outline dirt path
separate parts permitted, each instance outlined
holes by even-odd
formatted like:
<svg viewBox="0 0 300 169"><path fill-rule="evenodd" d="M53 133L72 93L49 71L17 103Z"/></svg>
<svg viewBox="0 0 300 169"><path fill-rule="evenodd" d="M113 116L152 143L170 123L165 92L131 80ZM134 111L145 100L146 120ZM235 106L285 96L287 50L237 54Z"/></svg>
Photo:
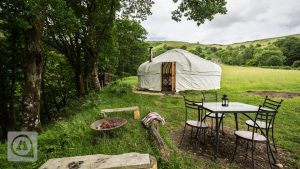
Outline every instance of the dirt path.
<svg viewBox="0 0 300 169"><path fill-rule="evenodd" d="M286 92L282 91L284 92L274 91L247 91L247 93L252 94L258 95L261 96L270 96L274 97L289 98L300 97L300 93Z"/></svg>
<svg viewBox="0 0 300 169"><path fill-rule="evenodd" d="M187 126L188 131L186 131L186 136L184 137L182 145L179 148L179 143L181 138L183 129L175 132L171 132L170 136L173 143L177 145L180 150L187 152L194 156L201 156L209 160L213 159L214 146L213 141L214 143L214 138L213 134L210 129L208 131L206 135L206 144L203 144L203 137L199 143L199 139L190 139L190 135L191 131ZM224 125L224 134L220 134L219 150L218 157L218 163L220 163L226 168L231 168L232 166L231 161L235 146L235 140L234 131ZM246 153L246 147L247 143L244 141L240 141L235 159L233 163L240 167L238 168L252 168L251 157L251 142L249 145L248 153ZM257 143L256 148L254 154L255 159L259 159L255 163L255 168L270 168L268 161L266 150L266 145ZM283 150L278 148L278 154L275 153L276 158L278 163L282 164L284 168L293 168L286 160L292 157L291 156L290 152Z"/></svg>

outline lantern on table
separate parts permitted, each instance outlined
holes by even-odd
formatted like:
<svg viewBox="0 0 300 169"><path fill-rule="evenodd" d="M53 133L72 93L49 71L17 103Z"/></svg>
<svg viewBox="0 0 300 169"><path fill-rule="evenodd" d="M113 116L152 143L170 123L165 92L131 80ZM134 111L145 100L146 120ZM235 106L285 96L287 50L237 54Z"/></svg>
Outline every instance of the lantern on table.
<svg viewBox="0 0 300 169"><path fill-rule="evenodd" d="M229 106L229 99L226 94L224 96L223 94L222 101L222 106Z"/></svg>

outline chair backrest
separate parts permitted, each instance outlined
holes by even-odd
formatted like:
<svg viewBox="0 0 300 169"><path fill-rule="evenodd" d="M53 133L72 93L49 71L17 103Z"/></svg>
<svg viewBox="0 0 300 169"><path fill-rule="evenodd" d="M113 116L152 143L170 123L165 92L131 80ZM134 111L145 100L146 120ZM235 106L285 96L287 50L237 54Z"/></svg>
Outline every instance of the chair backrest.
<svg viewBox="0 0 300 169"><path fill-rule="evenodd" d="M194 101L187 99L185 95L183 96L185 103L186 110L187 109L191 109L198 110L198 105L197 107L194 103L197 101Z"/></svg>
<svg viewBox="0 0 300 169"><path fill-rule="evenodd" d="M266 96L262 106L263 109L264 107L267 108L275 110L275 114L276 116L276 112L277 114L279 108L280 108L283 101L282 98L280 101L276 101L271 99L267 96ZM258 121L259 120L263 121L267 119L269 117L266 117L266 114L262 114L258 117ZM272 124L273 126L274 122L275 117L274 116Z"/></svg>
<svg viewBox="0 0 300 169"><path fill-rule="evenodd" d="M257 127L253 127L253 133L255 132L259 132L263 135L267 137L268 137L268 130L269 130L271 125L273 125L274 119L277 111L268 111L265 109L260 105L258 110L253 121L254 121L254 125ZM263 121L265 124L265 126L263 126L260 124L258 124L258 121ZM262 117L264 118L261 118ZM257 130L258 129L260 130Z"/></svg>
<svg viewBox="0 0 300 169"><path fill-rule="evenodd" d="M265 107L276 110L277 110L277 112L280 107L283 101L282 98L280 101L276 101L269 98L269 96L266 96L264 102L263 101L263 106L261 107Z"/></svg>
<svg viewBox="0 0 300 169"><path fill-rule="evenodd" d="M185 104L186 116L186 121L187 119L187 115L189 112L190 111L194 110L194 111L196 110L198 114L198 120L199 122L201 118L202 120L202 110L201 106L198 106L193 103L201 103L203 106L203 98L202 101L196 101L188 99L187 99L185 95L183 96Z"/></svg>
<svg viewBox="0 0 300 169"><path fill-rule="evenodd" d="M203 95L204 102L217 102L218 101L217 92L202 92L202 97Z"/></svg>

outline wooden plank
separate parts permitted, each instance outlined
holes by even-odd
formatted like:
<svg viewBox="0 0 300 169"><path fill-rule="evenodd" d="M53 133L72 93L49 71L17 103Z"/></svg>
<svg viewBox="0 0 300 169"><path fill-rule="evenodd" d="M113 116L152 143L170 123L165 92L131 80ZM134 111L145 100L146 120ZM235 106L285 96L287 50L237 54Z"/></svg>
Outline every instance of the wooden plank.
<svg viewBox="0 0 300 169"><path fill-rule="evenodd" d="M117 155L107 155L101 154L81 156L72 157L58 158L48 160L47 162L42 165L39 169L93 169L114 169L118 168L143 169L149 169L153 168L154 169L158 167L154 164L156 164L156 160L153 156L151 158L149 154L143 154L137 153L133 152L135 153L129 153Z"/></svg>
<svg viewBox="0 0 300 169"><path fill-rule="evenodd" d="M129 107L121 108L109 109L105 109L101 110L101 113L106 113L117 112L132 111L139 110L139 107L135 106L136 107Z"/></svg>
<svg viewBox="0 0 300 169"><path fill-rule="evenodd" d="M172 62L172 78L171 87L172 95L174 95L175 91L175 67L176 63L175 65L176 62Z"/></svg>
<svg viewBox="0 0 300 169"><path fill-rule="evenodd" d="M111 109L103 109L101 110L101 114L105 117L107 117L107 113L118 112L120 112L133 111L133 115L134 119L139 119L140 115L139 108L138 106L136 106L132 107L119 108Z"/></svg>

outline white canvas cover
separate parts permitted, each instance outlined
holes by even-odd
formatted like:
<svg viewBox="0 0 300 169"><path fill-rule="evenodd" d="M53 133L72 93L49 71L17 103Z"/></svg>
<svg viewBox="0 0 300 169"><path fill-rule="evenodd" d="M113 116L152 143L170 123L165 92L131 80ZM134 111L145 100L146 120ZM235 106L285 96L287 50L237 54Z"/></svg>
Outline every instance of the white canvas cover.
<svg viewBox="0 0 300 169"><path fill-rule="evenodd" d="M152 63L148 61L140 65L137 72L139 81L139 87L142 88L155 91L161 91L161 79L162 81L161 72L161 67L163 62L176 62L176 79L175 88L176 92L180 91L189 90L203 90L220 89L221 71L221 67L217 64L202 58L187 51L180 49L172 49L152 59Z"/></svg>

